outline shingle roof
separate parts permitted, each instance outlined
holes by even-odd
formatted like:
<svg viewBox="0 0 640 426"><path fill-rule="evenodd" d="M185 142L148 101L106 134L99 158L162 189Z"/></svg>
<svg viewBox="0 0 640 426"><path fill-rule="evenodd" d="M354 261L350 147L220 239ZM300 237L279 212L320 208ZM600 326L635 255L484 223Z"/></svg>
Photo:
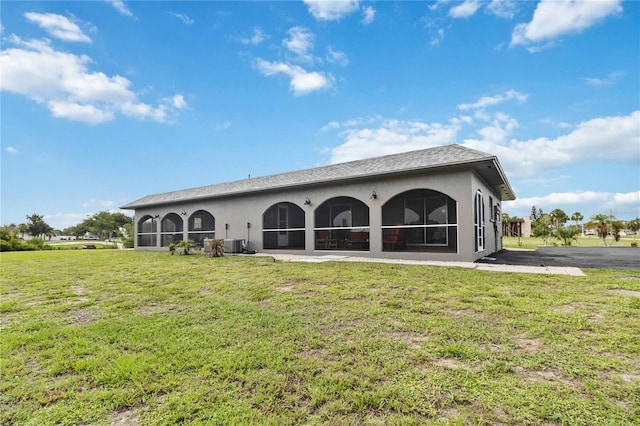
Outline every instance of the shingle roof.
<svg viewBox="0 0 640 426"><path fill-rule="evenodd" d="M133 209L155 205L173 203L206 198L213 198L319 184L323 183L400 173L412 172L420 170L462 165L470 165L476 169L498 193L502 194L502 200L515 199L515 195L508 182L496 157L486 153L455 144L349 162L308 169L205 186L145 196L121 207L123 209ZM495 167L487 167L487 163Z"/></svg>

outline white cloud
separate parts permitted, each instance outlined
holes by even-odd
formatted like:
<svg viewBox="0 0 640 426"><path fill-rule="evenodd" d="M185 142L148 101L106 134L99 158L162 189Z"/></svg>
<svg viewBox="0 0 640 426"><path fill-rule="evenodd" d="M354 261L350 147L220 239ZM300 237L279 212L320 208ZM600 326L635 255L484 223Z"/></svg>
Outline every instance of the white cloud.
<svg viewBox="0 0 640 426"><path fill-rule="evenodd" d="M368 6L363 9L363 17L361 21L362 23L366 25L370 24L374 21L375 17L376 10L372 7Z"/></svg>
<svg viewBox="0 0 640 426"><path fill-rule="evenodd" d="M359 9L359 0L336 0L332 1L322 0L302 0L307 6L309 11L317 20L332 21L340 20L347 15Z"/></svg>
<svg viewBox="0 0 640 426"><path fill-rule="evenodd" d="M628 115L596 118L581 123L568 133L553 139L543 137L526 140L516 140L512 135L519 127L518 121L506 114L499 112L486 116L488 124L477 131L478 138L464 138L461 145L498 156L508 176L520 178L534 176L540 172L585 161L592 161L596 152L598 161L640 161L640 110ZM322 128L322 132L337 131L343 142L331 150L331 163L341 162L459 142L459 134L464 127L474 125L474 120L470 116L454 117L446 124L411 121L385 120L379 117L374 119L358 119L350 121L329 123Z"/></svg>
<svg viewBox="0 0 640 426"><path fill-rule="evenodd" d="M622 11L621 0L584 1L572 0L541 0L536 7L531 22L518 24L514 29L510 46L527 45L551 41L565 34L578 33L592 26L607 17Z"/></svg>
<svg viewBox="0 0 640 426"><path fill-rule="evenodd" d="M83 42L90 43L91 39L74 23L64 16L51 13L40 13L28 12L24 14L28 20L35 23L43 29L50 35L63 41L78 42Z"/></svg>
<svg viewBox="0 0 640 426"><path fill-rule="evenodd" d="M225 122L216 124L216 131L222 131L230 128L231 127L231 123L228 121Z"/></svg>
<svg viewBox="0 0 640 426"><path fill-rule="evenodd" d="M11 146L9 146L6 148L6 152L12 154L16 154L20 151L15 147Z"/></svg>
<svg viewBox="0 0 640 426"><path fill-rule="evenodd" d="M428 7L429 10L434 11L435 11L440 8L440 6L446 5L446 4L450 3L451 0L438 0L435 2L431 3Z"/></svg>
<svg viewBox="0 0 640 426"><path fill-rule="evenodd" d="M475 14L481 6L480 0L465 0L464 2L453 7L449 11L449 16L453 18L467 18Z"/></svg>
<svg viewBox="0 0 640 426"><path fill-rule="evenodd" d="M121 14L125 16L132 17L133 17L133 14L129 9L125 2L121 0L105 0L109 3Z"/></svg>
<svg viewBox="0 0 640 426"><path fill-rule="evenodd" d="M482 97L474 103L470 104L459 104L458 108L462 110L477 109L482 109L486 107L495 105L511 100L516 100L520 102L524 102L529 95L523 94L513 90L510 90L501 95L493 96L486 96Z"/></svg>
<svg viewBox="0 0 640 426"><path fill-rule="evenodd" d="M633 204L640 205L640 190L635 192L625 193L616 193L614 196L614 201L621 204Z"/></svg>
<svg viewBox="0 0 640 426"><path fill-rule="evenodd" d="M515 1L507 0L492 0L490 4L487 5L485 10L490 14L494 15L501 18L509 19L513 18L515 14L517 9L517 5Z"/></svg>
<svg viewBox="0 0 640 426"><path fill-rule="evenodd" d="M315 91L325 89L331 87L334 81L334 77L330 74L318 72L309 72L299 66L281 62L271 62L258 58L254 63L255 67L265 76L272 76L282 74L290 78L290 88L296 96L305 95Z"/></svg>
<svg viewBox="0 0 640 426"><path fill-rule="evenodd" d="M268 38L269 38L269 36L263 32L263 30L259 27L254 27L252 36L248 38L241 38L240 40L243 44L250 45L258 45Z"/></svg>
<svg viewBox="0 0 640 426"><path fill-rule="evenodd" d="M331 163L339 163L353 160L438 146L454 142L460 125L453 123L443 125L436 123L430 124L416 121L385 120L376 127L368 128L348 129L342 132L345 142L331 150ZM332 128L340 127L338 123L328 125Z"/></svg>
<svg viewBox="0 0 640 426"><path fill-rule="evenodd" d="M343 66L349 65L349 60L347 56L344 52L334 50L330 45L327 50L326 60L331 63L337 63Z"/></svg>
<svg viewBox="0 0 640 426"><path fill-rule="evenodd" d="M169 99L170 104L175 108L180 109L186 108L185 107L187 106L187 102L185 100L183 95L176 95Z"/></svg>
<svg viewBox="0 0 640 426"><path fill-rule="evenodd" d="M115 204L113 203L115 202L108 200L102 200L90 199L90 200L83 202L82 206L86 208L93 207L106 207L104 208L110 207Z"/></svg>
<svg viewBox="0 0 640 426"><path fill-rule="evenodd" d="M171 15L177 18L187 25L193 24L195 21L185 14L179 13L174 13L170 12Z"/></svg>
<svg viewBox="0 0 640 426"><path fill-rule="evenodd" d="M297 55L298 59L305 61L313 61L313 56L308 53L314 46L315 35L305 28L303 27L298 26L288 29L289 38L283 40L283 45L290 51Z"/></svg>
<svg viewBox="0 0 640 426"><path fill-rule="evenodd" d="M636 111L628 115L597 118L582 122L571 132L553 139L542 137L534 139L520 141L516 140L505 140L511 129L506 129L507 136L492 139L493 135L485 133L482 139L465 139L463 145L470 148L492 153L498 156L508 175L517 177L524 176L531 176L542 171L575 163L594 160L594 153L597 153L597 161L639 161L640 131L640 111Z"/></svg>
<svg viewBox="0 0 640 426"><path fill-rule="evenodd" d="M440 43L444 38L444 30L441 28L437 30L436 35L432 37L430 44L433 46L436 46L440 44Z"/></svg>
<svg viewBox="0 0 640 426"><path fill-rule="evenodd" d="M63 118L95 125L96 124L113 120L115 115L113 111L105 110L90 104L80 104L75 102L71 102L54 100L49 100L47 105L53 116L59 118Z"/></svg>
<svg viewBox="0 0 640 426"><path fill-rule="evenodd" d="M131 81L119 75L109 76L101 72L93 72L88 69L93 60L86 55L78 55L56 50L50 44L49 40L35 40L25 41L13 35L6 40L17 47L2 50L0 61L3 73L0 83L1 89L20 94L46 106L51 112L53 116L93 124L113 120L117 112L139 119L150 119L163 122L168 120L172 110L184 108L186 103L181 95L162 100L161 104L155 107L140 101L136 93L130 89Z"/></svg>
<svg viewBox="0 0 640 426"><path fill-rule="evenodd" d="M607 77L603 78L590 78L588 77L584 78L585 82L589 85L597 87L606 86L610 86L616 83L619 78L625 74L621 72L612 72Z"/></svg>

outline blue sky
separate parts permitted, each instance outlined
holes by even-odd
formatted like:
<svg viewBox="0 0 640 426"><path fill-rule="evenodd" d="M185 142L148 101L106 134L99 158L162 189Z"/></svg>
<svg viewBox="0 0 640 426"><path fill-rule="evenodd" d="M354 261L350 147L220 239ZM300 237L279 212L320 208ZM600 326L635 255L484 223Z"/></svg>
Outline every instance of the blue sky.
<svg viewBox="0 0 640 426"><path fill-rule="evenodd" d="M519 199L504 204L503 212L528 216L533 204L547 212L559 207L569 214L579 210L585 217L611 210L620 220L640 217L640 2L632 1L466 1L402 2L378 1L188 2L50 2L1 2L2 55L1 60L1 223L25 223L27 214L40 213L54 229L69 226L100 210L111 210L145 195L301 169L374 156L455 143L497 155Z"/></svg>

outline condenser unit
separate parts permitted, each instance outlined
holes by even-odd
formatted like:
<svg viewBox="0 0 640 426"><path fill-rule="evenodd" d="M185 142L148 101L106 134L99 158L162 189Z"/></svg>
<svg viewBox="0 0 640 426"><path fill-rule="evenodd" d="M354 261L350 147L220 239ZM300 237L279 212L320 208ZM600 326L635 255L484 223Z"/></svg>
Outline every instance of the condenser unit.
<svg viewBox="0 0 640 426"><path fill-rule="evenodd" d="M224 252L227 253L242 253L243 251L243 247L242 240L238 239L224 239Z"/></svg>

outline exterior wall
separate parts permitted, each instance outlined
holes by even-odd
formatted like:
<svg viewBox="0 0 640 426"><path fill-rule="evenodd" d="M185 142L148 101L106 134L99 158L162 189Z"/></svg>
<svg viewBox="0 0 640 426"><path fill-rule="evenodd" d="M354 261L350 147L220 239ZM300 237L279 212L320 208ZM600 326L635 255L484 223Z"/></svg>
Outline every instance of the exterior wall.
<svg viewBox="0 0 640 426"><path fill-rule="evenodd" d="M485 236L484 249L476 252L474 239L471 239L471 250L474 254L473 261L477 260L483 257L496 252L502 249L502 242L501 203L500 196L494 192L488 184L481 178L477 174L473 174L471 189L472 190L471 199L475 202L476 194L480 191L484 200ZM474 224L473 209L473 205L469 211L472 215L470 223ZM475 229L470 234L475 237Z"/></svg>
<svg viewBox="0 0 640 426"><path fill-rule="evenodd" d="M473 261L494 251L496 242L491 223L487 220L487 243L483 251L476 253L474 243L473 203L476 192L479 188L486 198L487 218L489 217L488 196L492 196L495 202L499 204L499 197L472 171L461 170L440 173L391 176L387 178L365 179L356 182L329 184L324 183L299 189L289 189L223 198L196 200L183 203L136 209L135 213L136 249L167 250L161 246L161 221L167 214L176 213L183 218L184 240L188 235L188 218L196 210L206 210L215 217L215 238L220 239L241 239L247 241L249 249L263 252L314 255L355 255L365 257L442 260L455 261ZM414 252L408 251L383 251L382 234L382 206L395 195L414 189L427 189L442 192L457 201L457 253ZM314 229L315 209L328 199L343 196L353 197L369 206L370 235L368 251L358 251L316 250ZM272 205L289 201L305 211L305 250L263 250L263 213ZM154 217L158 214L157 242L155 247L138 247L138 222L146 215ZM371 199L372 190L376 192L377 198ZM304 205L307 198L311 201L311 205Z"/></svg>

